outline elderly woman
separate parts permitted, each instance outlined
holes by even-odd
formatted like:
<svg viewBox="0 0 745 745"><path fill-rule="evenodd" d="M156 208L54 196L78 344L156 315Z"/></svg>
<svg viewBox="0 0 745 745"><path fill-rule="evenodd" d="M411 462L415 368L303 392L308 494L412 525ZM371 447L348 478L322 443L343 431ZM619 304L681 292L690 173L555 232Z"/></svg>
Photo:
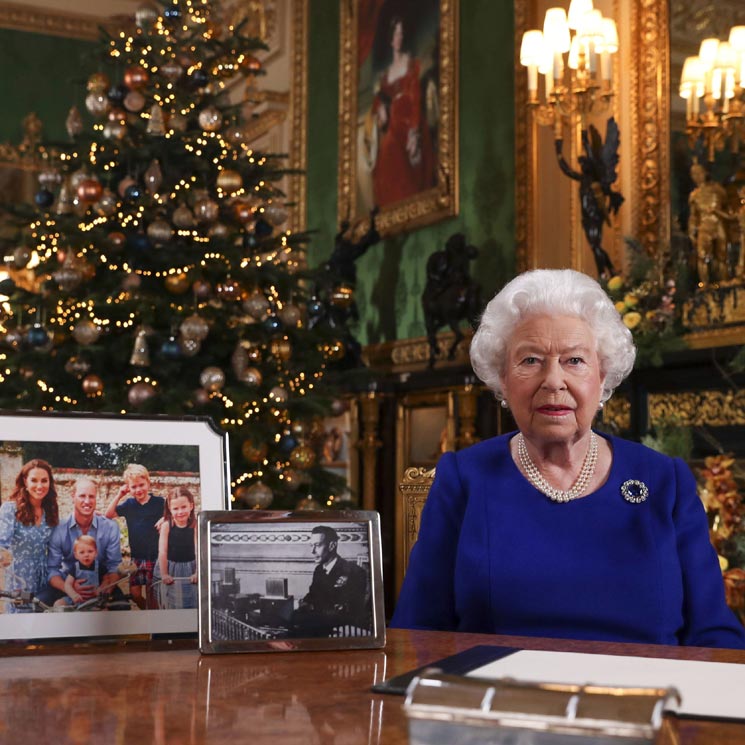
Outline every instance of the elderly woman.
<svg viewBox="0 0 745 745"><path fill-rule="evenodd" d="M592 431L594 415L632 368L636 352L630 334L603 289L588 276L569 270L535 270L516 277L488 304L470 349L473 369L512 413L519 430L441 457L422 517L421 527L391 625L398 627L631 642L745 648L745 631L726 605L717 556L709 542L707 522L693 476L683 461L665 456L638 444Z"/></svg>

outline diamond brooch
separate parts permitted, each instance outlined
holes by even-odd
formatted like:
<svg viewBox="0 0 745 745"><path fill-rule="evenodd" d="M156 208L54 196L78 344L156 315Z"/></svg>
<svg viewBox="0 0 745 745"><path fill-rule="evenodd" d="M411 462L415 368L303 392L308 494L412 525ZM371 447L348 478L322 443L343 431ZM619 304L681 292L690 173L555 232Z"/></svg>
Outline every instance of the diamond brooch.
<svg viewBox="0 0 745 745"><path fill-rule="evenodd" d="M621 486L621 493L624 499L631 503L637 504L645 501L649 494L649 490L645 483L638 480L632 479L624 482Z"/></svg>

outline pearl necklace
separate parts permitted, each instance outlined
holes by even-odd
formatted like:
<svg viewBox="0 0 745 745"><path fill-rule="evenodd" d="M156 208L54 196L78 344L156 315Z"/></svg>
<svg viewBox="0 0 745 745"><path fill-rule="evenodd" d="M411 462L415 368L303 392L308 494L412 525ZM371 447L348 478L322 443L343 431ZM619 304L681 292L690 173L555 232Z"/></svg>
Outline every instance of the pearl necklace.
<svg viewBox="0 0 745 745"><path fill-rule="evenodd" d="M548 483L530 457L522 433L517 434L517 451L522 468L532 485L555 502L567 502L577 498L583 493L594 473L597 463L598 447L597 436L591 430L590 435L590 442L586 456L580 472L576 480L570 489L566 491L555 488Z"/></svg>

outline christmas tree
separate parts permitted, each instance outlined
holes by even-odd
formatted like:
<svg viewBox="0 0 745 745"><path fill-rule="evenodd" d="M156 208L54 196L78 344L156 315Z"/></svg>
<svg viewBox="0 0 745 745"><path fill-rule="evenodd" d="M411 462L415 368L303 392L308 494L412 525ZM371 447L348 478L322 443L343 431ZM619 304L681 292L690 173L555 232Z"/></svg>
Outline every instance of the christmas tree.
<svg viewBox="0 0 745 745"><path fill-rule="evenodd" d="M0 290L8 298L0 379L0 406L7 409L107 411L209 416L230 434L233 497L238 506L288 508L309 495L328 505L344 490L340 479L317 465L318 420L340 403L328 394L329 368L345 353L338 329L323 322L323 302L313 295L319 280L304 262L305 236L282 228L288 213L277 183L283 174L280 156L253 151L243 140L243 102L230 93L262 70L256 52L263 44L243 31L245 23L231 23L217 1L170 0L137 11L133 32L103 37L100 66L88 77L85 104L90 126L74 107L66 121L70 142L45 145L34 210L10 256L15 266L33 265L34 282L28 287L5 279Z"/></svg>

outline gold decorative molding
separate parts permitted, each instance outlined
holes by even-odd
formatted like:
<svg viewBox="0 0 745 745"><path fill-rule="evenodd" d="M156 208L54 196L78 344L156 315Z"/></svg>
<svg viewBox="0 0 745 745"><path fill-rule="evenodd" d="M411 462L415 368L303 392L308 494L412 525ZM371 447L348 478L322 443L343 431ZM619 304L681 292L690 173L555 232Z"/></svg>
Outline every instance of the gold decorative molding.
<svg viewBox="0 0 745 745"><path fill-rule="evenodd" d="M636 12L632 11L633 60L632 65L633 84L631 89L632 133L632 173L637 176L631 207L633 235L651 256L667 248L670 238L670 208L669 104L670 96L669 65L668 0L636 0Z"/></svg>
<svg viewBox="0 0 745 745"><path fill-rule="evenodd" d="M399 485L399 488L403 503L403 538L402 569L405 574L408 562L410 551L417 539L420 525L422 511L427 498L429 490L435 475L435 468L417 467L410 467L405 470L402 481Z"/></svg>
<svg viewBox="0 0 745 745"><path fill-rule="evenodd" d="M281 125L287 118L287 112L279 109L270 109L259 114L250 120L243 128L243 133L244 137L247 142L252 142L266 134L275 127Z"/></svg>
<svg viewBox="0 0 745 745"><path fill-rule="evenodd" d="M535 181L534 165L536 158L531 156L532 150L528 126L529 118L525 115L527 103L526 69L520 64L519 57L522 34L530 27L527 15L527 3L522 0L514 0L515 52L514 62L515 76L514 97L515 107L514 118L515 140L515 232L516 268L518 273L534 267L536 261L528 256L528 246L534 245L534 216L532 195Z"/></svg>
<svg viewBox="0 0 745 745"><path fill-rule="evenodd" d="M667 421L675 421L682 426L732 426L745 424L745 391L732 390L722 391L693 391L677 393L653 393L648 396L648 409L649 419L652 424Z"/></svg>
<svg viewBox="0 0 745 745"><path fill-rule="evenodd" d="M108 19L87 15L54 10L37 8L12 3L0 2L0 27L11 30L18 30L56 36L89 40L96 40L100 38L100 27L116 21L116 17Z"/></svg>
<svg viewBox="0 0 745 745"><path fill-rule="evenodd" d="M368 345L363 349L363 359L366 365L378 372L402 373L423 370L428 367L430 354L429 343L426 337L416 337L414 338ZM454 359L450 360L446 358L455 337L454 333L449 331L437 335L438 355L434 365L435 369L445 367L470 366L470 360L468 352L472 335L471 331L465 332L464 338L458 345Z"/></svg>
<svg viewBox="0 0 745 745"><path fill-rule="evenodd" d="M288 176L288 200L291 204L288 209L288 224L294 231L303 231L306 227L307 178L305 173L307 166L307 111L308 81L308 26L309 0L293 0L292 51L292 77L290 91L290 110L291 122L289 162L288 167L295 172Z"/></svg>

